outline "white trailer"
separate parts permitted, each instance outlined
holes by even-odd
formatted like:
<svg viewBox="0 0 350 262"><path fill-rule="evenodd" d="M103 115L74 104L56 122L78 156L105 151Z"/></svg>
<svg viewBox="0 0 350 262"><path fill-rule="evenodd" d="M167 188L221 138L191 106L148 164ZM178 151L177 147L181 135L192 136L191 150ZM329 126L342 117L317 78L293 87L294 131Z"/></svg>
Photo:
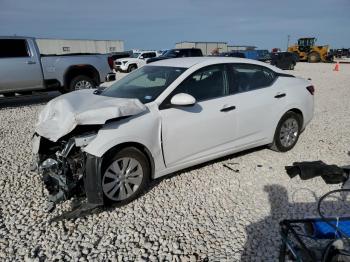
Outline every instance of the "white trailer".
<svg viewBox="0 0 350 262"><path fill-rule="evenodd" d="M52 54L60 55L64 54L81 53L92 53L105 54L115 52L124 52L124 42L121 40L94 40L72 39L53 39L41 38L36 40L41 54L53 55Z"/></svg>

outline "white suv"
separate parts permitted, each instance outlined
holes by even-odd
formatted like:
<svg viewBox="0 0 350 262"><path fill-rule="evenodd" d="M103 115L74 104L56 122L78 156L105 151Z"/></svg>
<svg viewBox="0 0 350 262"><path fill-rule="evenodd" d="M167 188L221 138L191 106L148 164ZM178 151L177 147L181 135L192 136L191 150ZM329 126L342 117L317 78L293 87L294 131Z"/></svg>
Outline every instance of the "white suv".
<svg viewBox="0 0 350 262"><path fill-rule="evenodd" d="M147 60L150 58L158 57L158 53L155 51L137 51L139 52L134 52L132 56L130 57L118 59L115 61L114 66L116 71L125 72L130 72L145 65Z"/></svg>

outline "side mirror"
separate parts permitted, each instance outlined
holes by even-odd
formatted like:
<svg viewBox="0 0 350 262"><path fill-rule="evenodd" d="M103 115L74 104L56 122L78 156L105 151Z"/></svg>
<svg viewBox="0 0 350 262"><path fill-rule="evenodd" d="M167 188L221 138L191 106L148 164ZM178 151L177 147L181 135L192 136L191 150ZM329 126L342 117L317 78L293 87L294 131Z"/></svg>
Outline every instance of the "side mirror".
<svg viewBox="0 0 350 262"><path fill-rule="evenodd" d="M195 104L196 103L196 99L192 96L188 94L184 93L180 93L175 95L174 95L171 100L171 104L173 105L182 106L191 106Z"/></svg>

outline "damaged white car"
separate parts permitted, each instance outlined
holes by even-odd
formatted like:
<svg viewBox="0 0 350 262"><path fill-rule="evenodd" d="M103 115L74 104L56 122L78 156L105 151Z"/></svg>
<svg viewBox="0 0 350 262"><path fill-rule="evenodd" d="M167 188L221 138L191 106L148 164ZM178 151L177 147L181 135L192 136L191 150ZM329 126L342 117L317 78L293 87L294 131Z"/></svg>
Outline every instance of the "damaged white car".
<svg viewBox="0 0 350 262"><path fill-rule="evenodd" d="M129 74L105 90L82 90L60 96L49 102L40 115L35 134L33 150L37 158L37 166L50 193L50 202L55 203L77 195L85 195L88 203L95 206L113 202L125 204L139 196L151 180L188 167L243 150L263 145L269 145L272 149L284 152L294 147L301 132L311 120L313 115L313 97L314 89L310 82L285 73L277 68L260 62L237 58L196 57L164 60L147 65Z"/></svg>

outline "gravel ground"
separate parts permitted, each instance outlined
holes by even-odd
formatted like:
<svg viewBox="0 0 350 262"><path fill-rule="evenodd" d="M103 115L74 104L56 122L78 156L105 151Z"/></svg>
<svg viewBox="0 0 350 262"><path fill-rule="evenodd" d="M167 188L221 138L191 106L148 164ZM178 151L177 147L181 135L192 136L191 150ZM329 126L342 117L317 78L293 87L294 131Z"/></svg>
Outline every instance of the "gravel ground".
<svg viewBox="0 0 350 262"><path fill-rule="evenodd" d="M280 242L278 231L278 222L284 218L301 218L315 214L314 194L319 196L331 189L319 179L311 181L290 180L284 172L284 166L299 160L316 160L321 159L328 163L349 164L347 153L350 149L350 123L348 115L350 111L350 65L341 65L341 72L334 72L332 64L315 64L299 63L293 73L306 78L311 78L316 88L316 102L314 119L301 136L299 142L290 153L277 153L264 148L249 151L222 159L164 178L146 194L127 206L103 211L72 221L47 222L52 218L70 207L70 202L60 205L51 215L42 212L46 193L42 188L42 183L38 175L29 171L31 156L31 136L38 113L44 104L39 101L23 105L15 104L0 108L0 255L0 260L38 261L47 260L88 261L92 260L133 261L137 260L152 261L162 260L175 261L221 260L238 261L276 261Z"/></svg>

